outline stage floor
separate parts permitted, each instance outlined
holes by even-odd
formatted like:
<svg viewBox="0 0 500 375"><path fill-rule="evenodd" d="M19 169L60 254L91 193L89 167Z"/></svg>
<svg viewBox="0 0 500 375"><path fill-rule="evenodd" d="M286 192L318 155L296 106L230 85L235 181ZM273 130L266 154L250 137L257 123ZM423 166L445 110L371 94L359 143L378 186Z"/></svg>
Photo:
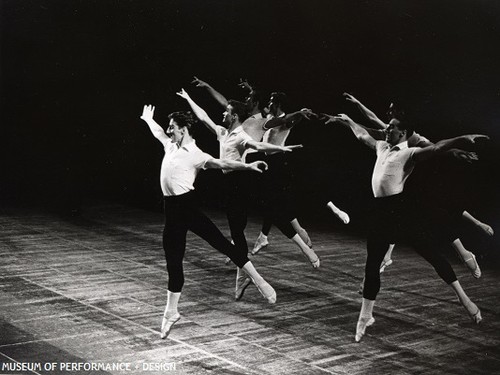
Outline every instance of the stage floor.
<svg viewBox="0 0 500 375"><path fill-rule="evenodd" d="M314 270L296 247L274 228L270 237L270 246L252 259L257 269L276 288L278 299L275 305L268 305L254 286L249 287L241 301L234 302L235 267L224 263L225 257L194 235L188 234L186 257L184 263L186 280L179 307L182 317L166 340L160 340L159 329L167 293L167 276L161 240L163 214L117 205L100 204L84 210L82 217L68 218L46 213L23 211L2 212L0 219L0 374L167 374L454 374L500 374L500 271L481 263L483 277L476 281L457 258L450 259L463 287L482 310L483 324L474 325L449 288L437 276L431 267L410 250L396 247L392 264L382 276L382 287L374 312L376 321L359 344L353 341L361 299L357 291L362 277L365 258L365 239L334 226L329 230L307 227L321 261L321 270ZM260 232L258 218L250 218L246 233L250 245ZM225 215L210 211L208 216L228 235ZM92 362L99 367L98 371L87 370Z"/></svg>

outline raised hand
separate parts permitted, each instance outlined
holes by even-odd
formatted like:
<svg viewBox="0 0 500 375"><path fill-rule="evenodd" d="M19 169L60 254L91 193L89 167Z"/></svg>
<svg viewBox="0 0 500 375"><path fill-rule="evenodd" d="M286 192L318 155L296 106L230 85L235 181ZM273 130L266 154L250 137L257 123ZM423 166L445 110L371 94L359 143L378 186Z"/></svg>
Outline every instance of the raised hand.
<svg viewBox="0 0 500 375"><path fill-rule="evenodd" d="M192 84L196 84L196 87L209 87L210 85L204 81L201 80L195 76L193 78Z"/></svg>
<svg viewBox="0 0 500 375"><path fill-rule="evenodd" d="M244 89L248 89L249 91L253 91L253 87L250 84L247 79L240 78L240 82L239 82L238 86Z"/></svg>
<svg viewBox="0 0 500 375"><path fill-rule="evenodd" d="M155 107L151 105L144 105L143 112L140 118L145 121L151 120L153 119Z"/></svg>
<svg viewBox="0 0 500 375"><path fill-rule="evenodd" d="M187 93L182 87L180 91L176 93L177 95L187 100L191 98L190 97L188 93Z"/></svg>
<svg viewBox="0 0 500 375"><path fill-rule="evenodd" d="M344 92L343 95L346 99L346 100L356 104L360 102L355 98L355 97L350 94L346 92Z"/></svg>
<svg viewBox="0 0 500 375"><path fill-rule="evenodd" d="M249 165L251 170L261 173L266 170L268 169L268 164L263 161L257 161L247 164Z"/></svg>

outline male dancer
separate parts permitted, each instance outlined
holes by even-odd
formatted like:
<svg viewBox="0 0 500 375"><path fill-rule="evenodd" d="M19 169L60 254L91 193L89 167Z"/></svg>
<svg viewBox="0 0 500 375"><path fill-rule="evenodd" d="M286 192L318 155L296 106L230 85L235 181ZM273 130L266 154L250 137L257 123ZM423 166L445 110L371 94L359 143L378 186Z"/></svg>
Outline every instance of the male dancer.
<svg viewBox="0 0 500 375"><path fill-rule="evenodd" d="M163 246L165 253L169 279L168 283L167 302L161 325L161 339L167 338L172 326L181 318L177 308L184 282L183 265L183 259L185 251L187 230L190 230L208 242L211 246L231 258L234 263L246 273L269 303L276 303L276 292L260 275L248 259L246 252L241 252L227 240L208 217L202 213L195 198L193 184L200 169L213 168L231 170L248 170L260 172L268 166L262 162L247 164L237 161L216 159L200 150L197 146L191 134L191 127L195 121L189 112L175 112L169 115L170 122L166 133L160 125L153 119L154 107L150 105L145 105L141 117L148 125L154 137L162 143L165 153L161 167L160 182L164 196L165 216L165 227L163 233Z"/></svg>
<svg viewBox="0 0 500 375"><path fill-rule="evenodd" d="M293 209L293 200L290 193L290 187L291 183L290 179L291 173L288 162L285 155L278 155L275 153L266 153L268 162L272 164L272 172L267 175L265 179L267 207L264 217L262 228L252 250L252 254L257 254L260 250L268 245L268 235L271 229L273 223L284 219L289 221L294 229L309 247L313 245L307 232L300 224ZM272 144L284 146L292 128L304 119L309 119L316 116L312 111L306 109L288 114L285 113L284 108L286 104L286 95L282 92L272 92L268 105L269 113L267 117L268 121L264 124L265 133L262 140Z"/></svg>
<svg viewBox="0 0 500 375"><path fill-rule="evenodd" d="M404 187L406 180L412 172L416 164L433 157L448 150L460 142L467 141L473 144L477 139L489 137L481 135L467 135L441 141L434 145L424 148L408 147L408 138L414 133L410 125L396 119L391 120L387 129L385 141L377 141L361 126L350 119L347 115L342 114L331 118L326 123L338 121L349 127L357 138L366 145L376 151L377 157L372 177L372 187L377 208L367 243L367 255L362 305L356 329L355 341L359 342L364 334L367 327L375 322L372 313L376 297L380 288L380 277L379 268L389 244L400 240L409 238L415 242L419 239L419 229L424 229L422 222L412 222L412 212L408 208L404 192ZM435 243L427 243L425 247L419 246L414 249L434 267L438 274L454 291L471 318L475 323L479 323L482 319L479 308L471 301L462 288L453 270L444 257L437 252L428 249Z"/></svg>
<svg viewBox="0 0 500 375"><path fill-rule="evenodd" d="M300 111L285 116L283 109L285 94L276 92L274 98L272 95L267 108L261 92L253 87L246 81L242 80L240 86L249 90L246 102L250 116L242 122L242 129L256 141L262 141L264 134L271 128L264 125L274 123L273 127L281 127L273 131L276 136L271 137L266 141L272 144L284 146L284 142L288 136L289 130L303 118L311 115L310 111ZM301 240L297 245L302 248L302 241L310 248L312 244L307 232L300 224L295 214L290 209L290 205L274 203L273 200L277 199L282 202L285 197L276 195L266 197L269 193L267 187L261 183L259 187L254 185L255 189L266 190L257 194L264 198L267 204L271 204L275 207L279 206L284 207L279 213L279 217L272 218L269 215L270 207L266 207L262 229L256 242L252 250L253 255L257 254L260 250L269 244L267 237L273 224L272 220L281 222L278 227L289 239L292 232L288 229L282 229L284 225L283 219L288 219L294 230L299 236ZM226 108L228 103L227 99L219 92L206 82L194 77L193 83L198 87L205 88L222 107ZM258 160L262 157L256 153L256 150L248 149L244 156L246 161L253 161ZM281 119L283 122L269 122L270 119ZM290 180L284 172L279 176L286 176L286 181ZM278 137L283 138L283 142L277 142ZM276 180L280 177L276 175ZM286 186L285 182L281 186ZM264 189L260 189L263 185Z"/></svg>
<svg viewBox="0 0 500 375"><path fill-rule="evenodd" d="M197 117L216 135L220 145L220 154L222 158L241 161L246 150L250 148L263 152L290 152L301 145L286 146L274 145L268 143L255 141L243 130L241 125L246 117L245 105L240 102L230 100L223 117L223 121L227 127L216 125L202 108L197 105L183 89L178 95L186 99ZM244 233L247 222L248 189L251 185L246 172L231 172L223 169L228 187L227 215L232 239L237 247L243 252L248 252L248 247ZM311 249L301 240L299 235L293 233L289 230L290 237L298 246L311 263L314 268L319 267L319 259L315 252ZM235 295L235 299L239 300L242 296L244 291L251 281L243 273L238 271Z"/></svg>
<svg viewBox="0 0 500 375"><path fill-rule="evenodd" d="M369 109L356 98L352 95L348 93L343 94L347 101L354 103L366 118L378 128L376 129L365 128L371 136L377 140L381 140L385 139L385 130L389 125L376 116L376 114ZM451 244L459 256L470 271L474 278L480 278L481 271L477 262L474 254L466 249L457 234L455 233ZM486 234L492 236L494 233L492 228L488 225L478 220L461 207L457 210L453 208L453 215L441 210L438 213L442 216L448 216L444 219L451 222L455 216L473 224L480 229ZM434 144L426 138L415 132L408 138L408 147L426 147ZM477 155L473 152L466 151L456 148L452 148L446 152L452 154L455 158L470 162L477 160ZM389 119L396 118L401 119L405 117L404 109L399 108L393 103L391 103L387 112ZM392 252L395 244L391 244L385 256L380 269L382 273L384 268L392 263Z"/></svg>

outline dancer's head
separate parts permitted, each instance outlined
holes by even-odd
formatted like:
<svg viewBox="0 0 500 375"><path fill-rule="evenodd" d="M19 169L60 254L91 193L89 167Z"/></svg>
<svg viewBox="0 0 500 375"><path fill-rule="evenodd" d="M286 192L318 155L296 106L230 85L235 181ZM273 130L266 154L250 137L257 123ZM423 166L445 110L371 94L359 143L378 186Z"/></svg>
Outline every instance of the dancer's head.
<svg viewBox="0 0 500 375"><path fill-rule="evenodd" d="M403 122L406 118L406 112L401 103L399 103L391 102L388 109L386 113L388 120L389 121L394 118L398 119Z"/></svg>
<svg viewBox="0 0 500 375"><path fill-rule="evenodd" d="M389 122L389 126L385 129L386 135L386 141L392 145L396 145L407 140L412 135L414 131L413 127L410 122L405 120L401 120L394 118Z"/></svg>
<svg viewBox="0 0 500 375"><path fill-rule="evenodd" d="M236 122L241 123L248 118L248 114L246 104L235 100L229 100L227 105L226 110L223 114L223 122L229 127L236 123Z"/></svg>
<svg viewBox="0 0 500 375"><path fill-rule="evenodd" d="M279 115L279 110L283 111L284 113L284 109L286 106L286 94L282 92L275 92L271 93L269 102L268 106L271 114L275 116Z"/></svg>
<svg viewBox="0 0 500 375"><path fill-rule="evenodd" d="M247 106L247 109L249 113L255 112L257 110L261 112L263 111L266 105L265 99L264 96L261 91L257 90L252 90L246 98L245 102Z"/></svg>
<svg viewBox="0 0 500 375"><path fill-rule="evenodd" d="M166 134L171 138L173 142L180 142L186 134L191 136L191 131L192 125L196 122L195 118L191 112L187 111L177 111L179 112L174 112L168 115L169 121L169 125L167 129Z"/></svg>

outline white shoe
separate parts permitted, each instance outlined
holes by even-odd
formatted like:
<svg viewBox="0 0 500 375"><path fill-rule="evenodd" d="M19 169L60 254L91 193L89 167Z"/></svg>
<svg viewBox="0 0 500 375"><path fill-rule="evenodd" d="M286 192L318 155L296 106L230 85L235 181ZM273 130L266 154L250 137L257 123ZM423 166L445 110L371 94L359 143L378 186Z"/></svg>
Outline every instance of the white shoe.
<svg viewBox="0 0 500 375"><path fill-rule="evenodd" d="M465 264L469 269L474 278L479 279L481 276L481 271L477 262L475 255L471 252L470 253L470 258L468 259L464 259Z"/></svg>
<svg viewBox="0 0 500 375"><path fill-rule="evenodd" d="M364 336L366 328L374 324L375 320L373 317L360 317L357 324L355 339L356 342L360 342L361 338Z"/></svg>
<svg viewBox="0 0 500 375"><path fill-rule="evenodd" d="M346 212L339 210L334 210L333 212L335 216L345 224L347 224L350 222L350 218L348 214Z"/></svg>
<svg viewBox="0 0 500 375"><path fill-rule="evenodd" d="M161 328L161 332L160 336L162 340L163 339L167 338L174 324L180 319L180 315L179 313L175 313L175 314L169 317L164 315L162 321Z"/></svg>
<svg viewBox="0 0 500 375"><path fill-rule="evenodd" d="M260 284L256 284L257 289L258 289L261 294L268 302L268 303L272 304L276 303L277 295L274 289L270 284L265 281L264 281Z"/></svg>
<svg viewBox="0 0 500 375"><path fill-rule="evenodd" d="M383 273L384 272L386 267L390 266L393 262L392 259L387 259L389 260L384 260L381 264L379 271L379 273Z"/></svg>
<svg viewBox="0 0 500 375"><path fill-rule="evenodd" d="M260 233L255 243L252 251L251 252L252 255L256 255L260 250L268 246L269 243L268 240L267 236L261 233Z"/></svg>

